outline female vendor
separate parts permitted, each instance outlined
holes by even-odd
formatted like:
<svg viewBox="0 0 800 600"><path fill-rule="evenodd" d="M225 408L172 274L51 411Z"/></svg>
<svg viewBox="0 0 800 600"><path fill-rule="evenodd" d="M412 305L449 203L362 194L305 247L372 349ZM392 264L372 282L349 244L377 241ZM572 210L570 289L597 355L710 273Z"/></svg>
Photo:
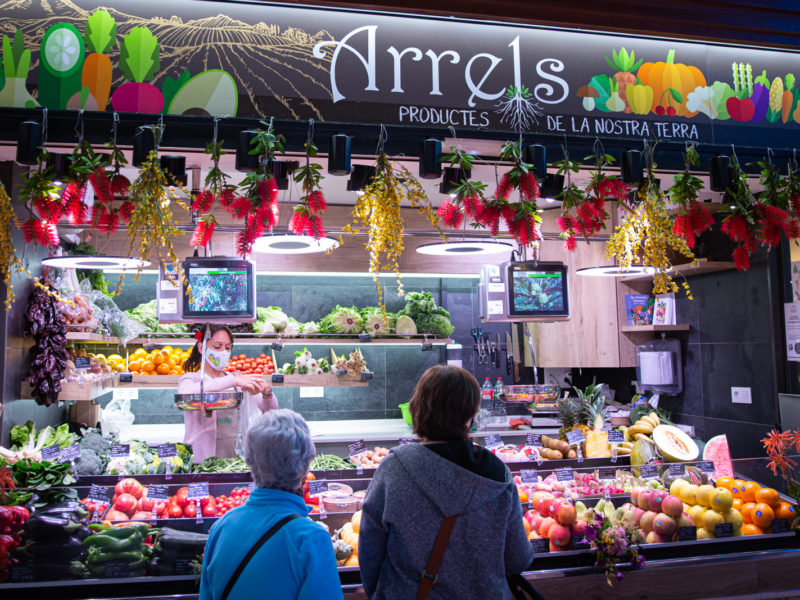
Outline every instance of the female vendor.
<svg viewBox="0 0 800 600"><path fill-rule="evenodd" d="M200 393L201 367L205 370L204 392L220 392L228 390L244 392L244 399L238 409L212 411L211 417L205 417L198 411L184 411L185 443L193 445L194 461L199 462L209 456L228 458L236 456L236 444L240 418L242 422L241 434L244 438L250 418L268 410L278 408L277 402L263 375L230 373L226 374L224 370L230 358L234 335L226 325L210 324L195 334L197 341L184 365L185 374L179 380L177 390L179 394ZM202 366L202 338L206 327L210 332L206 353L206 364Z"/></svg>

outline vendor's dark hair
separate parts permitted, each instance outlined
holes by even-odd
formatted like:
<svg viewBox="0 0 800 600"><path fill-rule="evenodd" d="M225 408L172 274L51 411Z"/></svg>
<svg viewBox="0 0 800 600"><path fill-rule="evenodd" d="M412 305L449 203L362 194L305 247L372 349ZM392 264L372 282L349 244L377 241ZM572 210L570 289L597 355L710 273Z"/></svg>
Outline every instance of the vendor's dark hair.
<svg viewBox="0 0 800 600"><path fill-rule="evenodd" d="M183 367L185 372L195 372L199 370L201 365L202 357L200 350L198 348L198 342L196 342L192 348L190 355L186 360ZM233 345L234 338L233 333L227 325L219 324L209 324L201 326L200 332L204 332L207 326L210 328L210 337L220 331L226 331Z"/></svg>
<svg viewBox="0 0 800 600"><path fill-rule="evenodd" d="M414 433L423 438L434 441L446 441L467 439L469 423L477 412L480 405L480 387L474 376L463 368L446 365L437 365L430 368L421 376L408 406L412 416Z"/></svg>

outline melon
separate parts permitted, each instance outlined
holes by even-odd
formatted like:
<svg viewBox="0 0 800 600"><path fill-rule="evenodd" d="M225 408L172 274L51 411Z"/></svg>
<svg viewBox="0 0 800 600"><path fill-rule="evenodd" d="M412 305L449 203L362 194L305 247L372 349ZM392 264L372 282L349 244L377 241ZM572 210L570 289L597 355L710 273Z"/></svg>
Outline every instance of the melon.
<svg viewBox="0 0 800 600"><path fill-rule="evenodd" d="M699 450L695 442L685 433L675 426L667 425L660 425L653 430L652 438L659 452L666 461L671 462L691 462L696 460L699 454Z"/></svg>
<svg viewBox="0 0 800 600"><path fill-rule="evenodd" d="M658 456L655 445L650 440L639 440L633 444L630 459L630 465L635 466L646 464L652 460L658 460ZM632 471L635 476L640 476L640 469L634 467Z"/></svg>
<svg viewBox="0 0 800 600"><path fill-rule="evenodd" d="M709 439L706 443L703 452L703 460L713 462L715 471L714 478L715 480L723 476L734 477L734 473L728 443L727 436L722 434Z"/></svg>
<svg viewBox="0 0 800 600"><path fill-rule="evenodd" d="M238 101L237 89L236 84L231 75L222 70L212 69L203 72L193 77L180 88L172 99L166 113L171 114L197 114L224 117L231 117L236 116Z"/></svg>

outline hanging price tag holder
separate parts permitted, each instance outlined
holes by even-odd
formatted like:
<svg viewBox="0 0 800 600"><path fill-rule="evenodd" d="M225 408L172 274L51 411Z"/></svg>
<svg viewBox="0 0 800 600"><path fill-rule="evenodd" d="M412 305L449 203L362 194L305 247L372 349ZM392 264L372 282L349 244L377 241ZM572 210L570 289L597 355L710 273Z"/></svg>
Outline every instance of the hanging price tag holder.
<svg viewBox="0 0 800 600"><path fill-rule="evenodd" d="M598 480L617 480L616 468L614 467L600 467L598 470Z"/></svg>
<svg viewBox="0 0 800 600"><path fill-rule="evenodd" d="M685 464L670 464L668 468L669 474L672 477L681 477L685 475Z"/></svg>
<svg viewBox="0 0 800 600"><path fill-rule="evenodd" d="M774 534L781 533L785 533L789 532L789 524L788 519L774 519L772 523L772 530Z"/></svg>
<svg viewBox="0 0 800 600"><path fill-rule="evenodd" d="M371 372L364 371L366 372L361 372L361 381L364 382L372 381L374 374Z"/></svg>
<svg viewBox="0 0 800 600"><path fill-rule="evenodd" d="M372 336L368 333L363 333L359 334L359 342L362 343L370 343L372 340Z"/></svg>
<svg viewBox="0 0 800 600"><path fill-rule="evenodd" d="M488 449L499 447L503 445L502 439L499 434L491 434L484 439L484 446Z"/></svg>
<svg viewBox="0 0 800 600"><path fill-rule="evenodd" d="M280 384L284 383L284 375L282 374L277 373L273 373L271 377L272 377L271 382L275 384Z"/></svg>
<svg viewBox="0 0 800 600"><path fill-rule="evenodd" d="M531 540L532 547L535 554L549 553L550 550L549 545L549 538L536 538Z"/></svg>
<svg viewBox="0 0 800 600"><path fill-rule="evenodd" d="M688 526L686 527L680 527L678 531L679 541L697 541L697 528L693 526Z"/></svg>
<svg viewBox="0 0 800 600"><path fill-rule="evenodd" d="M127 458L130 454L130 444L114 444L111 448L111 458Z"/></svg>
<svg viewBox="0 0 800 600"><path fill-rule="evenodd" d="M364 440L359 440L348 445L348 453L351 459L357 466L357 475L363 475L363 469L360 458L367 450Z"/></svg>
<svg viewBox="0 0 800 600"><path fill-rule="evenodd" d="M158 447L158 456L161 461L165 461L165 480L171 480L172 476L172 463L171 458L178 456L177 448L175 444L163 444Z"/></svg>
<svg viewBox="0 0 800 600"><path fill-rule="evenodd" d="M577 460L580 464L584 459L581 447L581 443L585 441L585 438L583 434L580 430L574 430L567 432L567 440L570 446L575 446L577 456Z"/></svg>
<svg viewBox="0 0 800 600"><path fill-rule="evenodd" d="M73 473L76 471L74 461L78 459L81 455L81 449L79 444L76 443L61 450L61 461L70 463Z"/></svg>
<svg viewBox="0 0 800 600"><path fill-rule="evenodd" d="M119 376L119 382L122 383L132 383L133 381L133 374L131 373L120 373Z"/></svg>
<svg viewBox="0 0 800 600"><path fill-rule="evenodd" d="M608 433L608 441L612 448L611 462L616 463L618 459L618 453L617 451L618 445L624 442L624 435L622 431L613 430Z"/></svg>
<svg viewBox="0 0 800 600"><path fill-rule="evenodd" d="M710 461L701 461L696 464L700 469L702 473L715 473L714 463Z"/></svg>
<svg viewBox="0 0 800 600"><path fill-rule="evenodd" d="M722 538L733 537L733 523L725 523L723 524L717 524L715 527L715 538Z"/></svg>
<svg viewBox="0 0 800 600"><path fill-rule="evenodd" d="M111 495L110 488L96 484L92 484L87 497L89 501L94 502L97 506L97 510L94 511L92 517L92 521L96 522L100 521L104 510L100 510L100 505L107 507L110 503Z"/></svg>
<svg viewBox="0 0 800 600"><path fill-rule="evenodd" d="M655 479L659 476L658 472L658 468L656 464L646 464L641 466L641 479Z"/></svg>
<svg viewBox="0 0 800 600"><path fill-rule="evenodd" d="M75 369L78 370L87 370L91 368L91 359L88 357L77 357L74 359Z"/></svg>
<svg viewBox="0 0 800 600"><path fill-rule="evenodd" d="M61 459L61 447L57 444L56 444L42 448L41 453L43 461L51 462L55 462Z"/></svg>
<svg viewBox="0 0 800 600"><path fill-rule="evenodd" d="M166 502L169 496L168 493L168 489L166 485L150 485L148 488L148 498L154 501L154 505L152 511L152 520L156 520L157 516L157 506L159 502Z"/></svg>
<svg viewBox="0 0 800 600"><path fill-rule="evenodd" d="M320 519L322 520L326 519L326 515L324 503L322 496L328 491L328 484L327 480L313 480L308 482L309 486L309 496L319 498L319 509Z"/></svg>
<svg viewBox="0 0 800 600"><path fill-rule="evenodd" d="M201 500L207 498L209 495L209 488L207 482L201 482L197 483L190 483L188 486L188 501L195 501L197 513L196 516L196 523L202 523L203 519L201 505Z"/></svg>
<svg viewBox="0 0 800 600"><path fill-rule="evenodd" d="M556 468L554 471L559 482L570 482L574 481L574 476L573 469L570 467Z"/></svg>
<svg viewBox="0 0 800 600"><path fill-rule="evenodd" d="M538 471L531 469L524 469L520 471L520 476L522 483L534 484L538 483Z"/></svg>
<svg viewBox="0 0 800 600"><path fill-rule="evenodd" d="M541 448L542 446L541 437L542 439L542 434L530 432L526 434L526 445L532 447Z"/></svg>

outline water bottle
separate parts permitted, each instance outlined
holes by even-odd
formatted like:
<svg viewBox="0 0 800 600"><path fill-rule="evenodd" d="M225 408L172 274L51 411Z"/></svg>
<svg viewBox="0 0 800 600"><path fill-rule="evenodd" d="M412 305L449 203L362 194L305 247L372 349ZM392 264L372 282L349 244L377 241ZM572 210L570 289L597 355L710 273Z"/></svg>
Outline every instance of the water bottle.
<svg viewBox="0 0 800 600"><path fill-rule="evenodd" d="M494 388L491 383L490 377L485 377L485 381L481 388L481 408L487 410L491 410L493 402L494 394Z"/></svg>
<svg viewBox="0 0 800 600"><path fill-rule="evenodd" d="M502 404L501 396L503 395L504 391L504 385L502 377L497 377L497 379L494 387L493 402L493 413L498 416L504 416L506 413L504 404Z"/></svg>

